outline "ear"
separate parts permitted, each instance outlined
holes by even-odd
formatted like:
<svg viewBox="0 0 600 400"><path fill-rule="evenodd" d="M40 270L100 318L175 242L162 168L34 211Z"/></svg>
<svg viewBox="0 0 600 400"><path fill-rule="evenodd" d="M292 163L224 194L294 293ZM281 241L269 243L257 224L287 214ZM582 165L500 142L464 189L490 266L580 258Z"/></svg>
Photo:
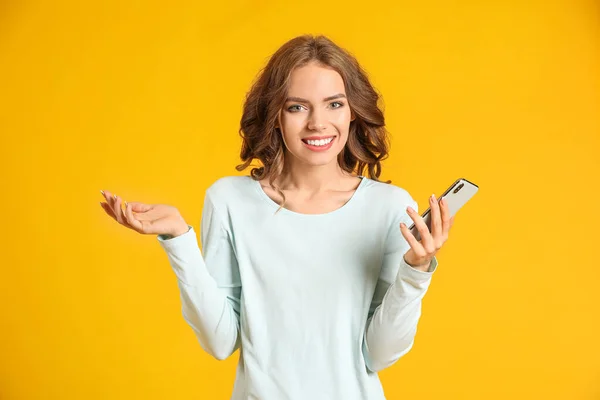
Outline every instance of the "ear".
<svg viewBox="0 0 600 400"><path fill-rule="evenodd" d="M351 120L350 120L351 122L355 120L356 118L356 116L354 112L352 110L351 115Z"/></svg>

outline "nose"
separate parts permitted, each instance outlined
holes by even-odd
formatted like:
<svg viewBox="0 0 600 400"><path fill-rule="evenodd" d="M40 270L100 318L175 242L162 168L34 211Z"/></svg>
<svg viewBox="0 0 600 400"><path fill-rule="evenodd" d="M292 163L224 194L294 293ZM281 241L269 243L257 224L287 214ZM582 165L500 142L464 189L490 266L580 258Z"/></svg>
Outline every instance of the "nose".
<svg viewBox="0 0 600 400"><path fill-rule="evenodd" d="M313 111L310 116L308 123L308 127L310 130L314 130L321 131L325 129L325 122L321 114L315 111Z"/></svg>

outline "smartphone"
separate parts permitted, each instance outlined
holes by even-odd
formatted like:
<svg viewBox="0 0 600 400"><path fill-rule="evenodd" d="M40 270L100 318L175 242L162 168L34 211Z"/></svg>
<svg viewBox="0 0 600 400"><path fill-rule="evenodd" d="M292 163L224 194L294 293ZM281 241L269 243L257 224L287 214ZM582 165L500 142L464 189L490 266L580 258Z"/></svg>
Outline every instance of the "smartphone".
<svg viewBox="0 0 600 400"><path fill-rule="evenodd" d="M450 213L450 217L454 216L457 212L478 190L478 186L464 178L460 178L450 185L441 196L436 196L438 203L442 198L446 199ZM428 208L421 216L426 224L431 233L431 219L430 208ZM421 240L420 233L415 223L413 223L409 228L411 232L417 240Z"/></svg>

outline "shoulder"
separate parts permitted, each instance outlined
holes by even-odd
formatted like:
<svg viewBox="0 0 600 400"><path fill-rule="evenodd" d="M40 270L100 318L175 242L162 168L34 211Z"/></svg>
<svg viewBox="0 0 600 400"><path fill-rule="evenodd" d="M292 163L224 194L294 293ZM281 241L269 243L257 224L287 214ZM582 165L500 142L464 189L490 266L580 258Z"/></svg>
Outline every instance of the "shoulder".
<svg viewBox="0 0 600 400"><path fill-rule="evenodd" d="M240 199L247 199L250 191L254 190L253 186L258 183L249 176L226 176L218 179L210 185L206 191L206 199L208 199L214 204L225 204Z"/></svg>
<svg viewBox="0 0 600 400"><path fill-rule="evenodd" d="M412 220L407 212L408 205L418 212L418 204L406 188L392 183L386 183L369 179L365 184L363 200L364 200L363 207L370 209L369 215L376 219L378 216L384 220L389 221L390 226L397 227L400 221L410 224Z"/></svg>
<svg viewBox="0 0 600 400"><path fill-rule="evenodd" d="M365 192L370 202L384 206L390 206L394 208L410 206L414 208L416 202L408 191L408 190L401 186L391 183L380 182L369 178L365 184L366 188Z"/></svg>
<svg viewBox="0 0 600 400"><path fill-rule="evenodd" d="M224 192L228 192L242 189L243 186L247 186L249 182L252 178L248 176L226 176L218 179L210 185L207 191L214 195L220 194Z"/></svg>

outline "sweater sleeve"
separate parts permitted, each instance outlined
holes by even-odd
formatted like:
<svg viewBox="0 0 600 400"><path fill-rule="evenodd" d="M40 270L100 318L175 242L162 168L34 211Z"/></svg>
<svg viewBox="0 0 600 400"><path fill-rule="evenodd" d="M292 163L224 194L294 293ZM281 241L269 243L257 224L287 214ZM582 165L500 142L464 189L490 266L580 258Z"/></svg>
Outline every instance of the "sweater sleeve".
<svg viewBox="0 0 600 400"><path fill-rule="evenodd" d="M240 347L240 299L242 286L237 261L229 232L225 228L220 215L211 200L207 190L204 203L201 225L201 236L202 254L198 246L196 233L191 225L188 232L173 238L158 234L157 239L165 252L177 278L184 319L193 330L202 348L218 360L224 360Z"/></svg>
<svg viewBox="0 0 600 400"><path fill-rule="evenodd" d="M410 226L413 220L404 212L397 217L390 228L384 249L384 253L381 271L371 304L362 345L363 354L367 368L374 372L381 370L392 365L412 348L421 312L421 302L430 284L432 275L435 271L438 263L435 257L432 261L428 272L417 270L406 263L403 256L411 248L398 227L401 221ZM418 204L412 199L411 207L418 212Z"/></svg>

